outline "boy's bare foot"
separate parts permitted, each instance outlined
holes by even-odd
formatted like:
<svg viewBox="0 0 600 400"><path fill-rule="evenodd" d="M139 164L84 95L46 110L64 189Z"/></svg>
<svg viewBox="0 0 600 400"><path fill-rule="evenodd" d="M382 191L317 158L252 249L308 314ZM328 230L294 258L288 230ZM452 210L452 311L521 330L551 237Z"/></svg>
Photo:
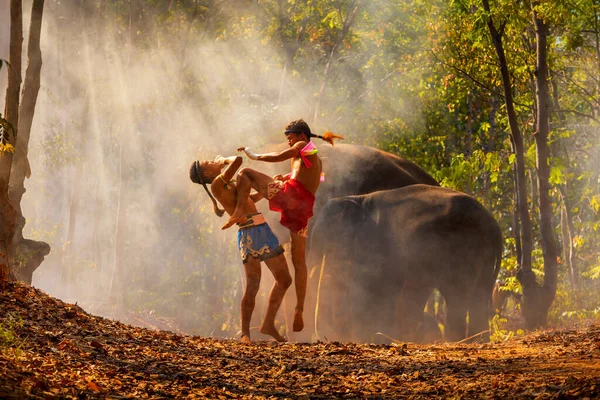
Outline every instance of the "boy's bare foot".
<svg viewBox="0 0 600 400"><path fill-rule="evenodd" d="M240 341L240 342L245 343L251 343L251 341L250 336L246 334L242 334Z"/></svg>
<svg viewBox="0 0 600 400"><path fill-rule="evenodd" d="M245 215L241 214L237 214L236 213L232 214L228 221L223 225L221 229L224 230L232 226L237 223L241 223L246 222L247 219Z"/></svg>
<svg viewBox="0 0 600 400"><path fill-rule="evenodd" d="M299 332L303 330L304 326L302 311L296 310L294 315L293 326L293 331L295 332Z"/></svg>
<svg viewBox="0 0 600 400"><path fill-rule="evenodd" d="M267 327L263 325L260 329L260 333L271 336L278 342L287 342L287 339L281 335L279 333L274 326Z"/></svg>

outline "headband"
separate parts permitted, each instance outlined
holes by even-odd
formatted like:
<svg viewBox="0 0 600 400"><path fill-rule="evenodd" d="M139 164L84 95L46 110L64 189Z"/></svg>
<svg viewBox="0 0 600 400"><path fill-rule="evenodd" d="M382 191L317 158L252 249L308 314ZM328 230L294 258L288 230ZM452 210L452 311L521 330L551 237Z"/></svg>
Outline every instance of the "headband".
<svg viewBox="0 0 600 400"><path fill-rule="evenodd" d="M284 134L286 135L292 133L302 133L306 134L309 140L310 140L311 137L316 137L322 139L327 142L331 144L333 147L334 143L334 139L344 139L344 137L340 135L333 134L332 132L326 132L322 135L317 135L309 131L307 132L303 130L297 129L288 129L290 130L285 130Z"/></svg>
<svg viewBox="0 0 600 400"><path fill-rule="evenodd" d="M287 130L283 133L286 135L292 133L303 133L307 135L309 137L315 137L318 136L310 132L310 130L307 132L303 130L297 130L299 129L293 130L295 129L289 129L291 130Z"/></svg>
<svg viewBox="0 0 600 400"><path fill-rule="evenodd" d="M213 210L217 216L222 217L224 213L224 210L219 209L217 202L208 189L204 180L202 176L202 169L199 161L195 161L192 165L190 169L190 178L192 182L202 185L209 196L213 204Z"/></svg>
<svg viewBox="0 0 600 400"><path fill-rule="evenodd" d="M195 183L200 184L204 184L204 182L202 176L202 170L199 161L194 161L190 170L190 179Z"/></svg>

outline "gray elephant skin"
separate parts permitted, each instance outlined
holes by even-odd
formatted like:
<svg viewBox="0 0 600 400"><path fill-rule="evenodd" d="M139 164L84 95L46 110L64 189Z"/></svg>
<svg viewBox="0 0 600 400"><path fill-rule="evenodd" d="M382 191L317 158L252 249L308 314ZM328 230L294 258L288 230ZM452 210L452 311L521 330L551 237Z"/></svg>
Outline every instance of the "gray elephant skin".
<svg viewBox="0 0 600 400"><path fill-rule="evenodd" d="M312 237L312 228L319 215L322 208L331 198L352 195L360 195L378 191L398 188L416 184L439 186L438 182L417 164L396 155L371 147L352 144L336 143L333 148L328 144L317 142L320 157L323 163L324 179L317 192L313 216L309 222L309 239L307 251L309 257L312 252L310 248L310 237ZM305 308L305 328L303 332L294 334L294 340L307 341L314 339L314 316L318 273L314 273L321 264L308 261L309 278ZM289 231L279 223L279 213L269 212L267 201L258 202L259 210L264 213L269 224L282 243L289 242ZM272 175L279 173L284 174L290 171L287 163L274 164L262 163L255 163L248 166ZM287 295L288 299L288 308L293 302L294 291L290 290ZM287 147L287 143L273 148L268 151L280 151ZM291 260L288 261L291 269Z"/></svg>
<svg viewBox="0 0 600 400"><path fill-rule="evenodd" d="M323 283L320 294L334 305L329 316L333 328L329 333L328 340L372 341L374 332L383 332L395 338L409 340L422 320L424 306L433 288L437 288L447 302L447 315L445 329L445 340L455 341L489 330L488 318L493 287L499 271L502 252L502 236L500 228L491 214L475 198L460 192L437 186L417 184L402 188L375 192L370 194L335 198L328 201L316 218L311 237L311 263L319 263L324 254L327 279ZM489 334L484 333L481 337L489 340Z"/></svg>
<svg viewBox="0 0 600 400"><path fill-rule="evenodd" d="M339 143L332 147L328 144L317 143L323 164L324 181L320 186L316 194L314 214L309 223L309 232L321 209L330 198L371 193L375 191L393 189L415 184L439 185L435 179L415 163L392 154L372 147L350 144ZM289 231L278 223L279 214L268 211L268 203L263 201L258 204L281 242L289 241ZM265 163L255 163L250 166L270 175L274 175L278 173L285 174L289 172L289 166L286 162L275 165ZM274 147L274 151L281 150L285 147Z"/></svg>

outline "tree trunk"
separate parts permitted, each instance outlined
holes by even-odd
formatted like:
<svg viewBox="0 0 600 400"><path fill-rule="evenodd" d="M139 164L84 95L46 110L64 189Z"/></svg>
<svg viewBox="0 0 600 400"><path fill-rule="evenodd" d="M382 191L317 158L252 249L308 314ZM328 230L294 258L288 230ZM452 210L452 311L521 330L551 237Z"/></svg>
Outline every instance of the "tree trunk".
<svg viewBox="0 0 600 400"><path fill-rule="evenodd" d="M109 303L114 306L117 315L121 313L123 309L123 263L125 234L124 233L126 221L125 212L125 205L123 183L124 176L123 167L124 132L121 132L119 159L119 168L118 172L119 178L117 197L117 215L114 240L113 266L109 290Z"/></svg>
<svg viewBox="0 0 600 400"><path fill-rule="evenodd" d="M563 258L567 266L569 279L573 289L578 290L580 286L579 283L579 272L577 267L576 254L573 240L575 236L575 231L568 193L569 181L558 187L562 202L561 221L561 230L563 238ZM555 78L551 78L550 82L552 89L552 95L553 105L557 115L560 129L565 126L565 117L560 107L559 100L558 86ZM568 177L572 173L576 173L571 166L569 153L566 147L561 141L557 141L553 150L560 152L561 156L565 162Z"/></svg>
<svg viewBox="0 0 600 400"><path fill-rule="evenodd" d="M82 172L83 166L76 166L72 176L71 191L69 201L69 212L67 224L67 230L63 244L61 258L60 272L61 282L67 288L66 293L67 298L69 298L71 293L73 281L73 262L72 251L76 224L78 211L80 184L82 177Z"/></svg>
<svg viewBox="0 0 600 400"><path fill-rule="evenodd" d="M343 23L343 28L336 42L330 52L323 76L321 85L315 106L315 109L313 121L313 126L317 124L322 98L324 94L326 85L328 81L328 77L331 70L332 62L336 54L338 49L348 32L354 21L361 0L354 0L350 6L347 16Z"/></svg>
<svg viewBox="0 0 600 400"><path fill-rule="evenodd" d="M538 199L538 194L537 196L538 191L536 185L535 175L536 175L534 171L528 168L526 172L529 186L531 203L530 206L530 214L535 216L536 212L536 204L538 204L537 197Z"/></svg>
<svg viewBox="0 0 600 400"><path fill-rule="evenodd" d="M19 94L21 81L22 28L22 0L11 0L10 7L11 16L9 57L8 78L8 84L6 94L5 113L4 118L13 126L10 131L3 130L2 144L16 145L18 121ZM8 197L9 182L13 156L13 152L4 152L0 157L0 291L8 280L10 272L9 265L9 259L13 251L12 243L15 231L16 213Z"/></svg>
<svg viewBox="0 0 600 400"><path fill-rule="evenodd" d="M123 184L124 178L124 160L125 132L121 128L120 135L119 156L118 179L117 202L117 211L114 240L113 266L109 290L109 304L114 307L117 316L123 313L124 276L123 261L125 252L126 208L125 188ZM126 67L129 67L133 48L133 39L135 28L132 3L130 1L129 14L129 32L128 36L129 40L128 51L126 57ZM125 76L121 76L122 90L126 90L127 98L129 100L129 89L123 80Z"/></svg>
<svg viewBox="0 0 600 400"><path fill-rule="evenodd" d="M9 198L17 214L16 219L16 225L13 240L14 253L18 262L11 262L16 277L30 284L33 273L41 263L50 251L50 247L47 243L28 240L23 240L23 231L26 221L22 213L21 201L25 192L24 181L31 173L28 157L28 147L35 108L40 86L40 75L42 64L40 41L41 29L44 4L44 0L34 0L32 7L31 19L27 51L28 55L28 60L23 87L19 112L18 129L19 133L16 142L14 157L10 175Z"/></svg>
<svg viewBox="0 0 600 400"><path fill-rule="evenodd" d="M558 188L562 202L561 221L561 228L563 239L563 257L567 266L569 280L573 289L579 290L579 275L573 242L575 235L575 228L573 225L573 216L569 199L568 192L569 183L568 180L563 185ZM564 114L561 110L558 100L558 86L555 79L551 79L550 82L552 86L552 98L554 108L557 112L559 127L562 128L565 126L565 118ZM572 173L576 173L571 166L569 153L566 147L561 141L558 141L553 149L560 153L565 163L568 177Z"/></svg>
<svg viewBox="0 0 600 400"><path fill-rule="evenodd" d="M22 232L25 222L20 205L22 197L25 192L24 181L31 173L27 156L31 130L40 84L40 76L42 61L40 46L40 38L44 0L34 0L32 8L31 20L28 43L28 59L19 112L18 135L10 178L9 196L18 214L18 218L14 240L16 245L22 238Z"/></svg>
<svg viewBox="0 0 600 400"><path fill-rule="evenodd" d="M515 189L517 193L517 205L521 229L521 257L519 261L520 268L531 273L533 240L532 226L527 205L527 192L526 187L524 149L523 138L519 128L516 113L514 107L510 76L502 42L503 26L498 30L494 24L491 14L488 0L483 0L483 7L490 16L487 22L488 27L498 58L500 66L506 105L510 129L510 136L514 153L516 157L515 164L516 175L515 184Z"/></svg>
<svg viewBox="0 0 600 400"><path fill-rule="evenodd" d="M576 261L574 244L573 246L574 230L570 206L565 188L559 188L563 206L561 212L561 229L563 244L563 258L567 267L569 280L573 289L578 290L579 288L579 275Z"/></svg>
<svg viewBox="0 0 600 400"><path fill-rule="evenodd" d="M514 199L515 207L512 214L512 221L513 233L515 241L515 245L516 259L521 261L522 257L521 230L519 218L519 211L518 204L520 204L519 200L518 191L515 191L514 195ZM516 165L513 169L513 178L516 183L517 177Z"/></svg>
<svg viewBox="0 0 600 400"><path fill-rule="evenodd" d="M496 147L496 137L497 133L496 120L496 115L498 111L497 97L493 97L491 101L492 103L491 107L490 122L490 127L488 132L488 136L487 147L490 152L494 151Z"/></svg>
<svg viewBox="0 0 600 400"><path fill-rule="evenodd" d="M278 106L281 105L285 90L285 83L288 71L293 69L294 65L294 58L299 47L302 36L306 30L306 26L309 19L309 13L304 18L301 27L297 35L295 44L291 44L285 37L284 32L284 26L286 21L289 21L289 17L284 13L284 0L279 0L278 2L279 10L278 8L279 16L278 14L279 22L279 34L282 46L284 50L285 61L281 78L278 99ZM312 1L308 4L312 5Z"/></svg>
<svg viewBox="0 0 600 400"><path fill-rule="evenodd" d="M548 143L549 127L549 106L550 101L548 79L547 50L547 26L538 16L535 7L539 4L535 1L532 5L533 20L536 30L537 52L537 73L535 82L536 86L537 107L537 130L535 134L538 193L538 197L540 212L540 229L544 263L544 279L542 287L531 290L524 290L523 313L527 315L526 320L530 328L545 327L547 323L547 317L548 311L556 295L558 272L557 260L558 252L552 221L553 214L549 180L550 172L550 151Z"/></svg>
<svg viewBox="0 0 600 400"><path fill-rule="evenodd" d="M279 12L279 34L282 45L284 50L285 60L284 66L282 72L279 91L278 102L278 106L280 105L282 100L286 77L288 68L291 68L293 61L293 57L294 55L285 37L284 32L284 23L287 19L285 15L284 10L283 0L278 0Z"/></svg>
<svg viewBox="0 0 600 400"><path fill-rule="evenodd" d="M466 95L467 107L467 119L465 123L465 134L464 153L466 157L472 156L472 148L473 126L474 113L473 110L473 102L472 95Z"/></svg>

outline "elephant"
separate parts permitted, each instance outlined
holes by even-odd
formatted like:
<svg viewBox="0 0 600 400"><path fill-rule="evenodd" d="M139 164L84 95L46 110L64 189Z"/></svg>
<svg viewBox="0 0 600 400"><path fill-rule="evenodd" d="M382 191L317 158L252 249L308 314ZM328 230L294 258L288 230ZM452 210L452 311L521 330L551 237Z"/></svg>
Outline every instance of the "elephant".
<svg viewBox="0 0 600 400"><path fill-rule="evenodd" d="M415 184L425 184L435 186L440 186L438 182L429 174L415 163L390 153L371 147L352 144L339 143L332 147L328 145L319 145L319 155L323 163L324 180L317 191L313 216L309 223L309 236L312 227L321 209L330 198L366 194L381 190L393 189ZM289 239L289 232L277 222L280 215L274 213L266 213L266 217L274 231L281 240ZM284 171L272 169L265 165L264 173L285 173ZM277 146L274 150L282 150ZM265 203L261 206L266 210Z"/></svg>
<svg viewBox="0 0 600 400"><path fill-rule="evenodd" d="M401 188L374 192L366 195L353 195L330 199L323 208L315 222L311 239L311 261L316 264L325 256L324 264L329 277L319 293L332 294L333 311L331 317L335 329L328 339L370 341L374 332L381 331L392 332L394 336L405 340L410 339L423 319L423 310L433 288L437 288L447 303L445 334L446 340L455 341L489 330L488 318L493 287L499 272L502 253L502 234L498 224L490 212L474 198L466 194L437 186L416 184ZM489 339L489 333L482 336ZM469 320L467 329L467 312Z"/></svg>
<svg viewBox="0 0 600 400"><path fill-rule="evenodd" d="M337 143L333 148L328 145L319 145L319 155L323 164L324 180L317 191L313 215L309 223L307 252L310 258L312 230L323 206L332 198L353 195L360 195L382 190L394 189L416 184L439 186L438 182L429 174L415 163L393 154L371 147L352 144ZM305 321L307 326L302 334L294 334L296 340L308 341L312 339L314 315L317 283L314 272L320 263L308 263L309 275ZM282 243L289 241L289 231L278 223L279 214L268 212L265 202L261 202L258 209L264 212L269 224ZM273 165L264 165L264 172L274 174L283 173L282 164L277 166L280 170L273 169ZM281 148L275 147L269 151L281 150Z"/></svg>
<svg viewBox="0 0 600 400"><path fill-rule="evenodd" d="M393 189L416 184L425 184L435 186L440 186L434 178L415 163L387 152L370 147L350 144L337 144L334 148L321 146L320 154L323 161L323 171L325 171L325 180L317 192L317 198L322 205L331 198L352 195L368 194L376 191Z"/></svg>

